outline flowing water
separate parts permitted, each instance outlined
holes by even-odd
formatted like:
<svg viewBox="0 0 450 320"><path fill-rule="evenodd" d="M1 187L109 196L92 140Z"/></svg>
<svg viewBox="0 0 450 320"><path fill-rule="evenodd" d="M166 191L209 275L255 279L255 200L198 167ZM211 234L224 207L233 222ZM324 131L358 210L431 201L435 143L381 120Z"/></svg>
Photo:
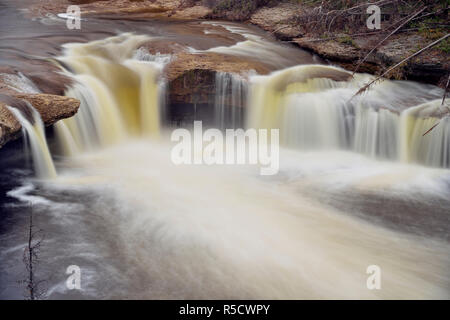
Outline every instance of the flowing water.
<svg viewBox="0 0 450 320"><path fill-rule="evenodd" d="M340 149L351 150L365 154L373 158L390 159L405 162L415 162L437 167L450 168L450 153L449 144L450 120L448 107L442 105L443 90L436 87L403 81L384 81L365 93L355 96L356 92L374 77L357 74L349 81L338 81L322 77L324 73L345 79L352 75L344 70L327 66L307 65L289 68L267 76L255 76L250 108L252 114L251 125L257 127L282 128L283 140L287 145L302 149ZM439 121L439 125L426 136L423 135ZM448 114L440 121L442 114Z"/></svg>
<svg viewBox="0 0 450 320"><path fill-rule="evenodd" d="M12 109L25 131L34 168L26 165L26 154L19 143L12 143L0 151L1 200L0 245L0 298L22 298L23 288L16 282L24 277L23 257L29 212L44 236L36 277L45 281L45 297L71 299L252 298L271 299L360 298L450 298L450 189L449 152L450 122L439 100L443 93L440 88L404 81L384 81L363 95L353 96L372 76L360 74L354 76L342 69L320 64L320 60L300 50L277 43L257 29L230 23L188 23L180 29L179 22L153 21L150 27L141 21L92 19L80 39L61 42L46 27L43 37L62 49L54 54L63 72L74 80L65 95L81 100L80 110L75 117L58 122L47 144L41 122L31 105L31 119ZM279 128L281 137L280 170L276 176L260 176L258 166L176 166L171 162L170 122L164 118L166 87L161 71L171 57L164 54L152 55L139 46L163 39L178 43L190 52L219 52L263 61L273 71L269 75L216 73L216 95L210 106L214 111L213 123L220 128ZM65 268L77 264L81 269L81 290L67 290ZM382 274L382 290L367 290L367 269L370 265L380 266ZM118 33L105 36L101 33L113 25ZM54 18L50 25L55 29L65 23ZM439 124L429 135L422 135L442 118ZM34 33L44 21L36 21Z"/></svg>
<svg viewBox="0 0 450 320"><path fill-rule="evenodd" d="M239 75L225 72L217 72L215 81L216 93L214 104L215 123L220 129L233 128L241 128L245 123L245 107L247 99L248 89L248 82Z"/></svg>
<svg viewBox="0 0 450 320"><path fill-rule="evenodd" d="M39 113L28 103L28 107L31 114L31 119L27 119L25 115L18 109L11 107L8 108L14 115L20 123L22 127L24 139L26 141L25 145L26 151L29 147L32 153L31 154L33 161L35 171L40 178L56 178L56 170L48 147L43 123ZM29 145L26 143L29 142Z"/></svg>

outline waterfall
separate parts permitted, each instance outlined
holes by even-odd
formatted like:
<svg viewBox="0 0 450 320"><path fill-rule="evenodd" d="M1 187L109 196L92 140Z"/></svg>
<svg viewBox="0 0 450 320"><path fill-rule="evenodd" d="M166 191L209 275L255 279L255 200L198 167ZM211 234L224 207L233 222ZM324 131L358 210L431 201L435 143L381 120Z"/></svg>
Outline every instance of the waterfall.
<svg viewBox="0 0 450 320"><path fill-rule="evenodd" d="M154 58L142 48L136 50L139 46L151 38L144 36L140 36L127 33L121 35L83 44L73 43L64 46L64 55L58 59L67 67L65 72L74 79L75 83L71 88L66 91L66 95L80 100L80 110L75 117L61 121L56 126L56 134L64 154L69 155L85 150L92 150L98 146L105 146L118 143L130 137L137 136L158 136L160 129L160 112L161 86L158 80L162 68L168 61L167 56L160 55Z"/></svg>
<svg viewBox="0 0 450 320"><path fill-rule="evenodd" d="M405 81L384 81L375 85L365 93L355 96L356 92L374 77L366 74L352 74L340 68L321 65L301 65L275 72L267 76L250 75L249 80L239 75L222 72L216 72L214 110L216 125L223 129L247 126L255 128L278 128L283 145L303 150L322 149L334 149L354 151L376 158L410 162L439 167L449 167L449 119L442 116L439 104L443 91L437 87ZM149 41L150 37L131 34L124 34L83 44L73 43L64 46L64 55L58 59L64 67L66 73L74 79L75 84L66 91L66 95L81 100L80 110L75 117L56 123L56 134L65 155L74 155L85 150L94 150L99 146L107 146L125 141L131 137L158 136L160 129L162 91L165 86L159 79L163 66L172 59L167 55L152 55L140 45ZM423 137L424 133L439 121L439 125L428 135Z"/></svg>
<svg viewBox="0 0 450 320"><path fill-rule="evenodd" d="M14 115L21 125L25 139L26 148L30 147L31 153L36 174L40 178L54 178L57 176L56 171L46 140L44 126L39 113L28 103L26 103L27 107L26 113L28 117L20 110L14 107L7 107Z"/></svg>
<svg viewBox="0 0 450 320"><path fill-rule="evenodd" d="M246 103L248 87L247 82L244 78L239 75L225 72L217 72L215 78L215 94L214 109L216 125L222 129L229 128L236 128L244 126L244 108Z"/></svg>
<svg viewBox="0 0 450 320"><path fill-rule="evenodd" d="M444 117L436 128L428 135L423 137L424 133L440 120L444 111L440 107L443 91L437 87L404 81L392 81L386 80L374 86L363 94L355 96L356 92L374 77L360 73L353 75L342 69L330 66L312 65L305 65L282 70L267 76L251 76L248 127L279 128L281 141L287 146L304 150L319 149L337 149L354 151L376 158L405 161L440 167L450 167L449 154L450 129L448 117Z"/></svg>
<svg viewBox="0 0 450 320"><path fill-rule="evenodd" d="M401 160L408 162L422 163L436 167L450 167L450 115L449 110L441 107L441 100L438 99L409 109L402 113L401 118ZM434 127L434 129L424 136L425 133Z"/></svg>

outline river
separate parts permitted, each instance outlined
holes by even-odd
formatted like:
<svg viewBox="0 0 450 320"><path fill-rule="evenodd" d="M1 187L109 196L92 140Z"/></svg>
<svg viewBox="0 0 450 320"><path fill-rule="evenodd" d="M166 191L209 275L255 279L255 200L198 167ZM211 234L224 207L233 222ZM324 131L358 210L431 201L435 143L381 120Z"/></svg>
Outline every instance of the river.
<svg viewBox="0 0 450 320"><path fill-rule="evenodd" d="M45 71L43 59L51 57L59 61L62 72L75 81L65 94L82 101L76 118L64 120L46 130L48 148L39 143L27 149L22 139L9 144L0 150L0 299L23 299L25 288L18 282L27 276L22 254L26 244L30 211L42 242L36 271L44 297L48 299L403 299L450 299L450 190L449 121L446 117L429 136L421 138L423 132L436 123L442 89L433 86L403 81L386 81L359 99L351 96L372 76L359 74L349 80L347 71L330 66L309 53L277 41L259 29L242 24L226 22L151 20L91 16L84 20L80 31L67 30L64 19L53 16L33 20L25 18L10 1L3 1L0 8L0 64L18 68L39 78ZM175 127L170 116L162 70L171 58L166 54L154 55L139 47L153 41L164 46L178 46L190 53L218 52L265 65L269 74L240 76L223 74L216 75L216 85L246 106L244 111L231 110L227 116L220 96L208 106L215 112L209 121L212 127L279 128L281 141L279 173L272 176L260 176L259 166L175 165L170 157L173 144L169 138ZM381 290L368 290L366 269L373 265L381 267ZM81 269L81 290L68 290L66 269L73 264ZM26 131L32 139L39 128L35 124ZM27 90L21 81L18 89Z"/></svg>

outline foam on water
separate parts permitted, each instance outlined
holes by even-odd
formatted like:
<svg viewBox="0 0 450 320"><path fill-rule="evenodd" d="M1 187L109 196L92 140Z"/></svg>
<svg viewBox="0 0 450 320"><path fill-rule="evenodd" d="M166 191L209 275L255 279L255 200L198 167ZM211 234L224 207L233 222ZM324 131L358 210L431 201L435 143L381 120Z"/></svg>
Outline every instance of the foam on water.
<svg viewBox="0 0 450 320"><path fill-rule="evenodd" d="M78 176L72 181L69 174L52 187L64 190L75 182L77 186L102 193L105 186L117 197L114 205L96 208L98 214L115 223L124 264L136 266L136 274L130 276L129 282L138 281L134 277L152 279L148 287L142 287L134 294L142 298L286 298L449 298L448 243L392 231L345 215L302 196L300 187L316 187L334 182L342 189L347 184L369 186L366 180L375 181L379 175L398 175L398 167L389 163L372 162L361 156L345 153L332 165L322 153L306 154L285 150L281 155L286 160L280 171L289 178L274 184L271 180L261 180L252 167L233 167L175 166L167 159L171 147L163 143L137 142L85 155L76 159L74 166L83 168L85 178ZM415 167L405 171L411 176L408 191L428 180L432 185L439 175L438 171ZM365 286L367 265L378 264L383 269L383 290L369 291ZM383 184L372 183L371 190L397 188L397 180L383 179ZM297 175L289 168L295 163L301 174Z"/></svg>

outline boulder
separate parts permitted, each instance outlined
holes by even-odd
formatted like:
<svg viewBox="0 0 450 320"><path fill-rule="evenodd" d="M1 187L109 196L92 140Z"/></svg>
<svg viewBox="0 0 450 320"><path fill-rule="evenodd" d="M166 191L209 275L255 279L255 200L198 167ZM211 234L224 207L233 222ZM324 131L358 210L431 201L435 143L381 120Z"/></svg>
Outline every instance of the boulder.
<svg viewBox="0 0 450 320"><path fill-rule="evenodd" d="M301 36L302 32L300 26L292 22L300 10L298 4L290 3L283 3L272 7L263 7L257 10L250 18L249 22L258 26L261 28L274 34L279 38L283 40L287 40Z"/></svg>
<svg viewBox="0 0 450 320"><path fill-rule="evenodd" d="M15 93L17 94L5 95L0 95L0 147L9 141L19 137L21 133L21 125L8 109L7 106L13 104L18 100L24 100L29 102L40 114L43 121L46 126L52 125L59 120L74 116L78 110L80 103L77 99L67 97L48 94L31 94Z"/></svg>
<svg viewBox="0 0 450 320"><path fill-rule="evenodd" d="M249 73L253 70L260 74L266 74L270 71L264 65L252 62L243 58L239 58L228 55L213 53L207 53L191 54L184 52L180 52L175 57L172 62L167 65L164 72L169 84L169 100L171 104L207 104L214 100L215 90L215 76L217 72L224 72L245 75Z"/></svg>

